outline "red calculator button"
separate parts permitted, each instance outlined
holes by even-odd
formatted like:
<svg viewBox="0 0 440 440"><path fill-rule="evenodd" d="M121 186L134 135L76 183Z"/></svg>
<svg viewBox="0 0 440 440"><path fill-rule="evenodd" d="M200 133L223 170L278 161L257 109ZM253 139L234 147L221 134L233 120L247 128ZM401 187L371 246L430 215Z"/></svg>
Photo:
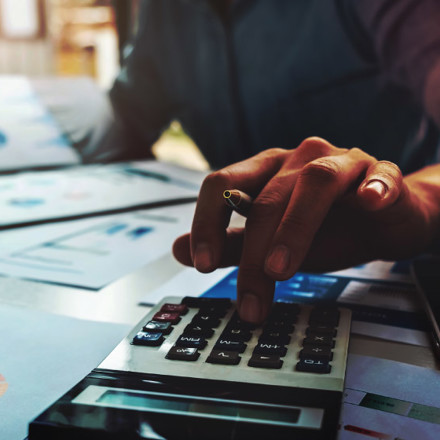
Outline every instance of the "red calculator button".
<svg viewBox="0 0 440 440"><path fill-rule="evenodd" d="M162 322L169 322L173 324L177 324L180 320L181 319L179 313L167 312L158 312L153 316L152 320Z"/></svg>

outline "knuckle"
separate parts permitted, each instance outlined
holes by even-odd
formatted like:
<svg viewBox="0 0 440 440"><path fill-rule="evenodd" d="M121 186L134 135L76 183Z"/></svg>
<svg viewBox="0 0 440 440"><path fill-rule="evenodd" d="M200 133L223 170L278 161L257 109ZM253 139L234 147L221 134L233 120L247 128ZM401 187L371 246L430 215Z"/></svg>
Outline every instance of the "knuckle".
<svg viewBox="0 0 440 440"><path fill-rule="evenodd" d="M203 181L202 186L204 189L211 188L220 188L222 189L229 185L232 180L232 174L227 170L229 169L225 168L214 172L208 175Z"/></svg>
<svg viewBox="0 0 440 440"><path fill-rule="evenodd" d="M336 181L341 173L341 169L340 165L336 162L327 157L328 158L320 158L306 164L301 171L298 179L310 181L311 180L317 183L323 183L328 184Z"/></svg>
<svg viewBox="0 0 440 440"><path fill-rule="evenodd" d="M377 162L377 165L381 167L380 168L386 169L388 173L390 173L394 175L400 175L402 174L400 169L399 166L394 163L390 161L389 161L382 160Z"/></svg>
<svg viewBox="0 0 440 440"><path fill-rule="evenodd" d="M319 137L309 137L304 139L298 148L301 150L305 150L309 153L319 156L328 155L329 152L336 148L323 139Z"/></svg>
<svg viewBox="0 0 440 440"><path fill-rule="evenodd" d="M264 192L259 195L255 200L253 204L253 210L259 214L267 213L270 216L273 212L274 208L278 208L285 204L284 198L280 191L272 191L270 192Z"/></svg>

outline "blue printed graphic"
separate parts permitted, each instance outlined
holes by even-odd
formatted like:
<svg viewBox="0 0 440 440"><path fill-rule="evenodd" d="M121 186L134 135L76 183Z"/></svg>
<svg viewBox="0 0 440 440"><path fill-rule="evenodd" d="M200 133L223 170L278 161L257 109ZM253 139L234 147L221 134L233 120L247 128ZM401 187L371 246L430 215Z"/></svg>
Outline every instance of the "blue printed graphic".
<svg viewBox="0 0 440 440"><path fill-rule="evenodd" d="M139 227L135 229L128 232L127 231L127 235L131 238L135 240L138 239L151 232L154 229L151 227Z"/></svg>
<svg viewBox="0 0 440 440"><path fill-rule="evenodd" d="M4 132L0 131L0 147L2 147L6 145L8 141L6 134Z"/></svg>
<svg viewBox="0 0 440 440"><path fill-rule="evenodd" d="M17 198L9 200L9 204L16 207L25 208L30 208L41 205L45 203L45 199L31 198Z"/></svg>
<svg viewBox="0 0 440 440"><path fill-rule="evenodd" d="M295 276L288 280L276 283L275 294L275 301L294 302L315 302L321 300L335 300L347 284L347 279L340 278L323 275L297 273ZM235 300L236 295L237 275L238 270L235 270L202 295L209 297L227 297Z"/></svg>

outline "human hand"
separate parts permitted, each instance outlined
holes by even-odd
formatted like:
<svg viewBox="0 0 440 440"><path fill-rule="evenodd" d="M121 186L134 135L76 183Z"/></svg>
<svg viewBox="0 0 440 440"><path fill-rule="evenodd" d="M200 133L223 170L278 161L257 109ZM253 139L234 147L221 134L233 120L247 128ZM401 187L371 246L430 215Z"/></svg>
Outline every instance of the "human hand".
<svg viewBox="0 0 440 440"><path fill-rule="evenodd" d="M393 163L378 160L356 148L350 150L338 148L319 138L308 138L294 150L270 149L242 162L229 166L208 176L202 185L193 222L191 233L178 238L173 247L175 257L184 264L192 266L202 272L210 272L222 266L239 265L237 298L240 315L244 320L259 323L266 317L272 301L275 281L289 279L299 270L321 271L336 270L373 259L396 259L409 257L426 249L438 229L431 218L438 218L438 203L431 195L429 185L420 182L417 173L403 178L399 168ZM238 188L255 198L244 229L228 229L231 210L224 202L222 194L224 189Z"/></svg>

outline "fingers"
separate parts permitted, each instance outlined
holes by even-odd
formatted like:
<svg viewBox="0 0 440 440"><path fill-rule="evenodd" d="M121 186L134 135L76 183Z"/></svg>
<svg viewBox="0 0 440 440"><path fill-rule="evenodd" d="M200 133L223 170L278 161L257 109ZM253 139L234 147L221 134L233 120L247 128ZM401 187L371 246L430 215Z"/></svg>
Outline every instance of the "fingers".
<svg viewBox="0 0 440 440"><path fill-rule="evenodd" d="M385 161L380 161L371 165L368 169L366 175L357 192L357 197L363 208L370 211L378 211L394 204L399 197L402 191L403 179L402 174L398 166L391 162Z"/></svg>
<svg viewBox="0 0 440 440"><path fill-rule="evenodd" d="M299 173L295 187L275 233L265 262L265 272L271 277L277 280L289 279L298 269L305 257L317 232L321 226L333 204L345 194L364 176L366 171L375 159L358 149L353 149L341 155L323 157L308 163Z"/></svg>
<svg viewBox="0 0 440 440"><path fill-rule="evenodd" d="M279 169L287 150L271 149L257 155L250 159L230 166L222 170L212 173L207 177L202 185L193 221L190 240L191 259L195 268L202 272L211 272L220 266L225 247L226 235L226 230L232 210L224 203L223 193L224 189L237 188L249 193L258 193L264 185Z"/></svg>
<svg viewBox="0 0 440 440"><path fill-rule="evenodd" d="M243 242L243 229L239 228L227 228L224 245L224 249L219 262L218 267L238 266L240 259ZM176 239L173 245L173 249L172 249L174 257L182 264L192 267L193 265L190 248L190 234L184 234Z"/></svg>

